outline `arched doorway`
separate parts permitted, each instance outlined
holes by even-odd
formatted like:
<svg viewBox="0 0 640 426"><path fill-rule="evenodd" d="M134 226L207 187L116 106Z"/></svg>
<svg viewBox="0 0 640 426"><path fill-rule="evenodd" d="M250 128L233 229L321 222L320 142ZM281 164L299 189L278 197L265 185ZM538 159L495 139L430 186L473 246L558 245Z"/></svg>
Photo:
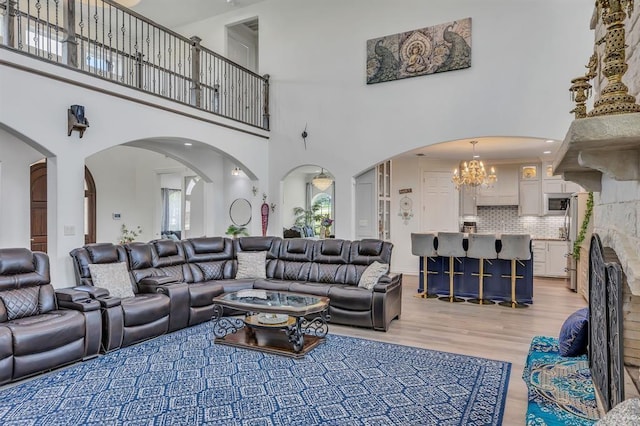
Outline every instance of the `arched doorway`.
<svg viewBox="0 0 640 426"><path fill-rule="evenodd" d="M31 250L47 252L47 164L46 159L31 166L30 191L31 239ZM94 179L89 170L85 165L84 200L84 224L85 244L96 242L96 189Z"/></svg>

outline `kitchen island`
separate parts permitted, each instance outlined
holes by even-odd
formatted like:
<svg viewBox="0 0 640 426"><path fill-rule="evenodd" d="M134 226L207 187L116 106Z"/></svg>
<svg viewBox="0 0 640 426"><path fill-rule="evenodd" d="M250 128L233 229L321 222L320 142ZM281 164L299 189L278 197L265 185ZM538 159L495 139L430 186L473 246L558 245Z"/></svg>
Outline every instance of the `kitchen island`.
<svg viewBox="0 0 640 426"><path fill-rule="evenodd" d="M484 261L484 299L496 301L511 301L511 286L510 282L511 266L511 261L503 259L490 259ZM419 272L420 270L418 292L423 293L424 273L428 270L428 294L449 295L449 257L437 256L435 257L419 257ZM477 275L479 271L479 259L465 257L461 257L455 262L454 295L461 298L477 298L479 294L479 279ZM516 300L521 303L533 304L533 253L531 243L529 248L531 259L516 261L516 272L518 277L516 287ZM500 252L502 248L500 234L496 234L496 251ZM468 247L468 239L466 234L462 244L465 251ZM437 251L438 245L436 237L434 244Z"/></svg>

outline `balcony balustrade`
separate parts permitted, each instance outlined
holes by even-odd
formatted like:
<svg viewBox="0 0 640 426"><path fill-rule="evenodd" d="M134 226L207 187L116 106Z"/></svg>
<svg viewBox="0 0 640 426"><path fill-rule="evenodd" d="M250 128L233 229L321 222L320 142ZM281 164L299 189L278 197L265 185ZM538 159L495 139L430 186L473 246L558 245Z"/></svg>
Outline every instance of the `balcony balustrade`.
<svg viewBox="0 0 640 426"><path fill-rule="evenodd" d="M200 45L200 37L187 38L156 23L110 0L0 0L2 44L9 48L112 81L204 110L220 116L269 131L269 75L261 76Z"/></svg>

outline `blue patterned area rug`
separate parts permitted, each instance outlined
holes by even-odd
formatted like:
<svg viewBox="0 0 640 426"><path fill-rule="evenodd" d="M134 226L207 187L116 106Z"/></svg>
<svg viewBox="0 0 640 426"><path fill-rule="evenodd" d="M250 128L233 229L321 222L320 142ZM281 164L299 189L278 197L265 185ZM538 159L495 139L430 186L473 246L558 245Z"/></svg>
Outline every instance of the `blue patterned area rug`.
<svg viewBox="0 0 640 426"><path fill-rule="evenodd" d="M249 426L284 425L499 425L503 415L511 363L328 334L325 342L299 360L257 351L214 344L211 323L204 323L130 347L0 390L0 425L244 425Z"/></svg>

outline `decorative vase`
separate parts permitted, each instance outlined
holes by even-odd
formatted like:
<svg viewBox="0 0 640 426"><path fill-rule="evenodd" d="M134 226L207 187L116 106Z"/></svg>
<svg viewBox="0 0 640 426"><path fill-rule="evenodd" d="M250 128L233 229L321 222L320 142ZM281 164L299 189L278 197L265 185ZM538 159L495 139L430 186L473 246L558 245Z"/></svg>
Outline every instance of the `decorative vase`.
<svg viewBox="0 0 640 426"><path fill-rule="evenodd" d="M325 227L324 230L324 237L326 238L330 238L330 227Z"/></svg>

